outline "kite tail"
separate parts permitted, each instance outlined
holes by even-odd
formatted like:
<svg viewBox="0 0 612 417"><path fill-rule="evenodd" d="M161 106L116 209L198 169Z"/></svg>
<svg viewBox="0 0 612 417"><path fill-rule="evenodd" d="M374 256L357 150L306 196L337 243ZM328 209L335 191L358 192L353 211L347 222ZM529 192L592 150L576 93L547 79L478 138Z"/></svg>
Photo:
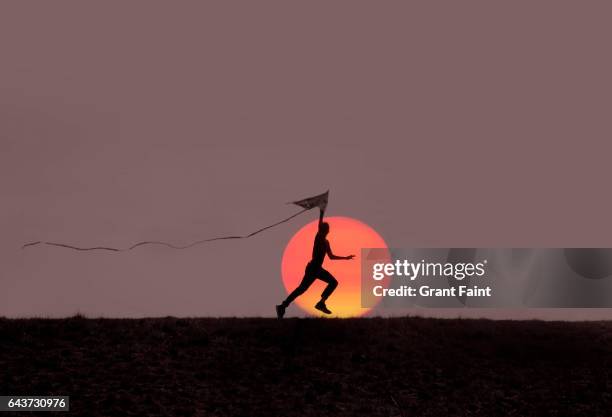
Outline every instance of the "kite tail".
<svg viewBox="0 0 612 417"><path fill-rule="evenodd" d="M21 249L23 249L41 244L45 245L61 247L81 251L87 251L102 250L116 252L121 252L130 251L138 247L146 245L160 245L179 250L190 248L197 245L218 240L243 239L249 238L259 233L288 221L310 209L305 207L304 209L286 218L271 225L266 226L251 233L244 235L224 236L205 239L196 241L186 245L175 245L167 242L159 241L142 241L125 248L119 248L98 246L94 247L80 247L61 243L45 241L37 241L24 244Z"/></svg>

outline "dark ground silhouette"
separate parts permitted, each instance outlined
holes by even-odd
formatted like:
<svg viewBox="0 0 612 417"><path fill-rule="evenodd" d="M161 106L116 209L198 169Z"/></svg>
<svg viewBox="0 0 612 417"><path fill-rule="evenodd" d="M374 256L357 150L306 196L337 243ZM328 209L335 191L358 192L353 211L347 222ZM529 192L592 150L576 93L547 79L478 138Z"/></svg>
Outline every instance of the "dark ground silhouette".
<svg viewBox="0 0 612 417"><path fill-rule="evenodd" d="M132 320L88 319L77 317L63 320L0 320L0 393L5 394L71 395L71 412L57 415L110 416L136 415L205 416L609 416L612 409L611 389L612 322L571 323L526 321L448 320L414 318L329 320L317 319L152 319Z"/></svg>

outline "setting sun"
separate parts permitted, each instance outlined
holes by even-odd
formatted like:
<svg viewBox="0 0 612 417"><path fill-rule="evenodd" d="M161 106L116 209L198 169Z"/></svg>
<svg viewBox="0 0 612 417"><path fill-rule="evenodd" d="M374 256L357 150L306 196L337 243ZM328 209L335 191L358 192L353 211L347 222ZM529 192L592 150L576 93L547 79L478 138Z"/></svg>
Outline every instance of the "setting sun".
<svg viewBox="0 0 612 417"><path fill-rule="evenodd" d="M325 221L330 224L330 232L327 238L334 254L342 256L353 254L357 256L352 260L330 260L327 256L322 266L338 280L338 287L328 300L327 305L333 312L332 317L351 317L360 316L368 312L370 308L361 308L361 261L360 257L362 248L387 248L385 241L376 231L364 223L348 217L326 217ZM311 258L314 240L318 226L318 221L314 221L304 226L291 238L284 251L281 266L283 283L288 293L297 287L303 278L305 267ZM314 305L319 301L321 294L326 284L320 280L316 280L306 292L295 300L295 304L308 313L317 316L322 316L320 312L314 309Z"/></svg>

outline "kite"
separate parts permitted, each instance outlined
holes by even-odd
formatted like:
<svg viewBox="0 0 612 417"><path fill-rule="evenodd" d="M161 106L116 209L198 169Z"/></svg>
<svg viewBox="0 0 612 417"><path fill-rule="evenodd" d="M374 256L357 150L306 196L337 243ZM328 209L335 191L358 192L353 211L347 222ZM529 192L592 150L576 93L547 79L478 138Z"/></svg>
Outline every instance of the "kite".
<svg viewBox="0 0 612 417"><path fill-rule="evenodd" d="M44 241L37 241L24 244L22 249L39 245L45 245L61 247L81 251L87 251L102 250L116 252L123 252L130 251L138 247L146 245L160 245L175 249L187 249L200 244L220 240L243 239L249 238L266 230L274 227L286 222L311 209L318 207L321 213L321 219L327 206L329 191L315 196L292 202L286 204L294 204L304 209L286 218L275 223L261 228L248 234L240 235L223 236L199 240L186 245L176 245L162 241L144 241L138 242L128 247L122 248L100 246L88 247L80 247L63 243Z"/></svg>

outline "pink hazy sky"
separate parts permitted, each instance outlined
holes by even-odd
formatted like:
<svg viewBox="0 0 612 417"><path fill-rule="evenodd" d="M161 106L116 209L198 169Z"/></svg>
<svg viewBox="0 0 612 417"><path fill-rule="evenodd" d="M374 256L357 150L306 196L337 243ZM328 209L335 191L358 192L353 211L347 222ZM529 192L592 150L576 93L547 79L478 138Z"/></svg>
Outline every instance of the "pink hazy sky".
<svg viewBox="0 0 612 417"><path fill-rule="evenodd" d="M249 240L222 242L178 252L153 246L128 253L80 253L46 246L20 251L22 243L39 240L122 246L141 240L158 239L180 243L223 234L242 234L292 214L296 209L283 203L331 189L329 214L353 217L370 224L392 246L558 247L571 246L612 246L610 141L611 59L609 51L611 3L590 1L467 2L256 2L60 1L48 2L8 1L0 4L0 261L0 316L64 316L79 312L92 316L217 316L272 315L273 305L285 295L280 275L280 256L291 235L315 216L314 212ZM426 310L423 314L510 317L612 318L608 310L459 312Z"/></svg>

